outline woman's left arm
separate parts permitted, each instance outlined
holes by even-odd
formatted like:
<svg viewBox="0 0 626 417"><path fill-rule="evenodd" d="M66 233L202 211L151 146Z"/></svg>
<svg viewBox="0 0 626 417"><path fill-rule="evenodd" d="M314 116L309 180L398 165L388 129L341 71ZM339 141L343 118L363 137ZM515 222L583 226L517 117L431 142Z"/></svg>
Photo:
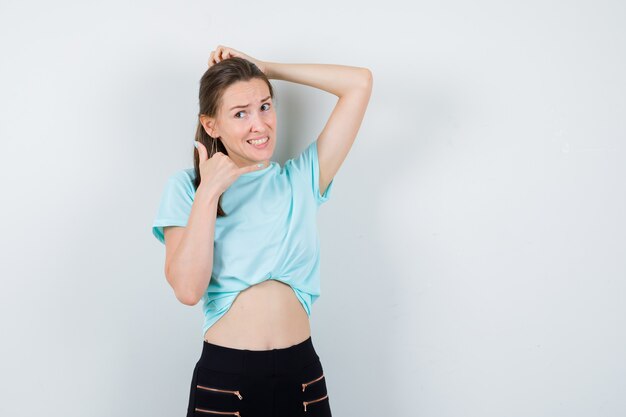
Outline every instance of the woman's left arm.
<svg viewBox="0 0 626 417"><path fill-rule="evenodd" d="M317 139L317 146L320 176L320 192L322 195L344 161L353 144L363 119L370 98L373 82L372 72L367 68L328 64L289 64L268 62L264 61L264 72L268 78L289 81L321 89L338 96L338 100L325 126Z"/></svg>

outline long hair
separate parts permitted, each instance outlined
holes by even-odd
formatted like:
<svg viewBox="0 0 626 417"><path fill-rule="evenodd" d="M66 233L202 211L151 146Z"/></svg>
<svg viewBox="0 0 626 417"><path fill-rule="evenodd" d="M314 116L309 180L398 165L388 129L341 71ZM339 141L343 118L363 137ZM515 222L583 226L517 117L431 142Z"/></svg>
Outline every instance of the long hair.
<svg viewBox="0 0 626 417"><path fill-rule="evenodd" d="M256 78L262 79L268 86L271 98L275 98L272 86L265 74L253 63L240 57L233 57L221 61L210 67L203 75L200 81L199 96L199 118L196 132L195 140L201 142L207 149L209 159L218 151L228 155L227 151L220 139L211 137L205 130L200 121L200 116L204 114L210 117L217 117L222 101L223 94L229 86L239 81L246 81ZM201 181L199 166L199 151L194 147L194 167L195 173L194 186L196 191ZM221 204L222 195L219 196L217 210L217 216L227 216L222 209Z"/></svg>

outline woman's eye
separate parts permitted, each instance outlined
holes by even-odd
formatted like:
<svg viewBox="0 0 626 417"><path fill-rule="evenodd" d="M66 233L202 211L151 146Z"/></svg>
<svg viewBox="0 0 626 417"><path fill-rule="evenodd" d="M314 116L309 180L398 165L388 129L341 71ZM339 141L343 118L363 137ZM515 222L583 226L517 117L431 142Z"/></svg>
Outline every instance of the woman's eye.
<svg viewBox="0 0 626 417"><path fill-rule="evenodd" d="M246 113L243 111L239 111L241 112L237 112L234 116L236 117L234 118L241 118L237 116L241 113ZM269 110L270 103L265 103L261 106L263 106L267 105L268 106L267 110Z"/></svg>

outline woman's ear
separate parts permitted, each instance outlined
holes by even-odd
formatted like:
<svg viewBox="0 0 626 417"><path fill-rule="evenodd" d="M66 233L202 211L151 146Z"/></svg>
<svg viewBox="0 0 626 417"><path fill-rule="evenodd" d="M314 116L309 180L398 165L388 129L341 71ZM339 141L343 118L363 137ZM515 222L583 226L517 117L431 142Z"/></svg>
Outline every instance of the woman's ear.
<svg viewBox="0 0 626 417"><path fill-rule="evenodd" d="M215 127L215 119L208 116L203 114L204 115L200 115L200 122L202 125L206 133L210 136L216 139L217 131Z"/></svg>

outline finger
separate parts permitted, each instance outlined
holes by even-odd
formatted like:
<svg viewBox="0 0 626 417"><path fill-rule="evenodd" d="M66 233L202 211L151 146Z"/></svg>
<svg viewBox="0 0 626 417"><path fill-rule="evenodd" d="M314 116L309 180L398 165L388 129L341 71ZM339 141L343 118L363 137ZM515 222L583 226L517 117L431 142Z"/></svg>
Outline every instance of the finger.
<svg viewBox="0 0 626 417"><path fill-rule="evenodd" d="M265 168L264 164L262 163L258 163L256 164L250 165L240 168L240 174L251 172Z"/></svg>
<svg viewBox="0 0 626 417"><path fill-rule="evenodd" d="M197 141L195 141L195 145L198 151L199 159L200 163L207 160L208 158L208 152L205 146L201 142Z"/></svg>
<svg viewBox="0 0 626 417"><path fill-rule="evenodd" d="M229 53L230 55L229 48L228 48L224 46L220 46L219 53L220 60L224 60L229 58Z"/></svg>

